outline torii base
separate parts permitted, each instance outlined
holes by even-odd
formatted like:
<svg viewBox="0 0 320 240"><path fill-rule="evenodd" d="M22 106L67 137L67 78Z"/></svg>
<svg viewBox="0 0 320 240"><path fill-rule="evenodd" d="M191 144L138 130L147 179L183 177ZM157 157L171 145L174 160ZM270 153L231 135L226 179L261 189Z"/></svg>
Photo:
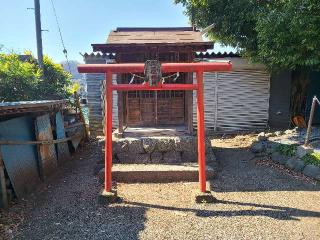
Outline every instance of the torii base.
<svg viewBox="0 0 320 240"><path fill-rule="evenodd" d="M195 202L199 204L211 203L215 203L219 201L212 195L211 191L207 191L205 192L198 192L195 196Z"/></svg>
<svg viewBox="0 0 320 240"><path fill-rule="evenodd" d="M120 202L121 198L117 196L117 192L115 190L110 192L108 192L104 189L101 189L98 196L98 203L102 205L108 205L114 203Z"/></svg>

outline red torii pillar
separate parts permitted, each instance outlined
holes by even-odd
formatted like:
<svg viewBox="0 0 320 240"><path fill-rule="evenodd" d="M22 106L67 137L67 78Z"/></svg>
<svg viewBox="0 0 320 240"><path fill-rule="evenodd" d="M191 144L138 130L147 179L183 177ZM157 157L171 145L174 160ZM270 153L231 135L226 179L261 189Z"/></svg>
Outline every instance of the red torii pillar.
<svg viewBox="0 0 320 240"><path fill-rule="evenodd" d="M105 191L110 192L112 187L112 107L112 91L123 91L150 90L154 91L171 90L197 90L197 120L198 150L199 179L200 189L201 193L206 191L206 172L205 149L204 115L203 77L203 72L208 72L229 71L233 68L231 62L199 62L195 63L161 63L161 70L163 73L184 72L195 72L197 82L194 84L160 84L156 86L150 86L147 84L122 84L112 85L112 74L125 73L144 73L144 63L108 64L83 64L78 66L79 73L105 73L106 80L105 99L105 179Z"/></svg>

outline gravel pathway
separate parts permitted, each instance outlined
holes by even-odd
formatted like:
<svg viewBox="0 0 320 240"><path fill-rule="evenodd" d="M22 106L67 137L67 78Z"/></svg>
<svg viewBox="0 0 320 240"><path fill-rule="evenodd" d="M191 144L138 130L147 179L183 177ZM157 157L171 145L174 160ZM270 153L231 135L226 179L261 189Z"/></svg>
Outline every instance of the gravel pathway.
<svg viewBox="0 0 320 240"><path fill-rule="evenodd" d="M198 189L198 183L148 184L118 184L118 194L123 198L123 202L107 206L97 205L96 197L100 187L97 180L92 174L94 163L102 156L96 143L86 147L66 166L33 196L11 207L4 215L19 215L23 222L16 228L9 229L15 239L157 239L320 239L320 196L319 187L311 183L302 181L264 165L256 165L255 160L242 141L232 141L218 140L214 142L217 157L221 163L221 171L216 179L211 185L218 202L213 204L195 204L193 198Z"/></svg>

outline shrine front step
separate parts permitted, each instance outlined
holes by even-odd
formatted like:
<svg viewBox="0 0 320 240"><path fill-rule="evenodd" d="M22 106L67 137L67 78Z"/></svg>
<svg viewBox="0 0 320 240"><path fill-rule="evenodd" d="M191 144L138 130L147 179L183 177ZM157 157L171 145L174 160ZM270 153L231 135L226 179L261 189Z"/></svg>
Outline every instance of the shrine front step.
<svg viewBox="0 0 320 240"><path fill-rule="evenodd" d="M114 164L112 168L112 179L118 182L127 183L159 183L182 182L198 182L199 180L198 173L199 169L197 163L187 163L178 165L176 164ZM206 168L206 172L207 180L213 179L215 175L215 169L207 164ZM101 170L98 175L99 177L99 181L103 184L104 178L104 169Z"/></svg>

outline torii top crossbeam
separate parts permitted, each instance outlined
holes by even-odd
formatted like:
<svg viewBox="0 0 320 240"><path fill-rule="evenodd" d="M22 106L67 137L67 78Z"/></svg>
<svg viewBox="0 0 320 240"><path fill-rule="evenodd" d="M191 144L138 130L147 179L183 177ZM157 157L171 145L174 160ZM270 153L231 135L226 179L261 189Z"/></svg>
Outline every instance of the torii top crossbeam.
<svg viewBox="0 0 320 240"><path fill-rule="evenodd" d="M122 91L143 90L159 91L164 90L197 90L197 124L198 146L199 181L201 193L206 191L206 173L205 150L204 116L203 76L203 72L214 72L229 71L232 69L232 65L230 61L223 62L208 62L186 63L161 63L161 70L163 73L178 72L196 72L196 83L192 84L163 84L159 83L155 86L150 86L147 84L122 84L112 85L112 74L123 73L143 73L145 68L145 64L141 63L111 64L87 64L79 65L78 68L79 73L105 73L106 77L105 102L106 100L105 109L105 125L106 129L105 134L105 191L110 192L112 184L111 170L112 166L112 90Z"/></svg>

